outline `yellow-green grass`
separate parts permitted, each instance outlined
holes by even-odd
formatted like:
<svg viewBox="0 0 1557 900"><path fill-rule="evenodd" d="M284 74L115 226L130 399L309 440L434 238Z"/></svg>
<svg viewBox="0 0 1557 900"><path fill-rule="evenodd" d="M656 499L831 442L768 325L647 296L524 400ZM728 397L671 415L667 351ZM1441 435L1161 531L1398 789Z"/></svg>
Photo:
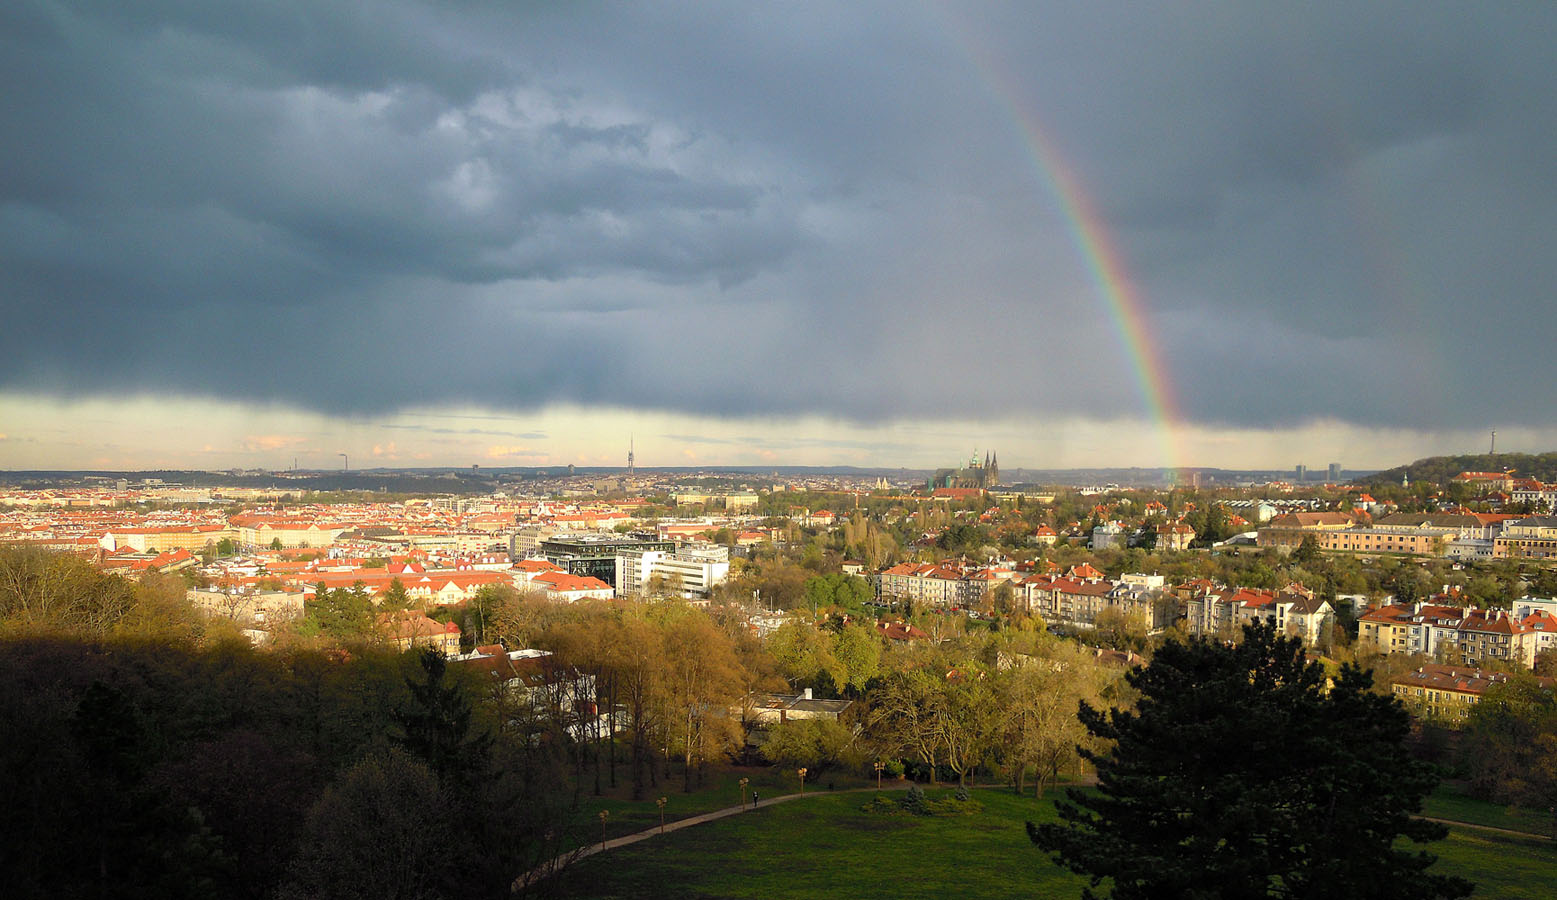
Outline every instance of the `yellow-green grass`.
<svg viewBox="0 0 1557 900"><path fill-rule="evenodd" d="M660 815L656 800L665 797L665 820L669 822L741 804L750 801L753 789L766 799L797 792L800 786L795 769L776 770L772 767L739 767L722 765L709 767L701 780L694 776L692 792L686 792L680 772L674 772L669 779L661 778L657 786L645 784L642 800L633 800L626 766L620 767L616 789L603 784L603 796L594 796L592 773L584 779L585 789L581 796L577 830L591 840L600 840L598 813L603 810L608 812L606 832L611 839L659 825ZM834 769L807 778L806 793L865 787L874 784L874 780ZM744 793L739 783L742 778L749 780Z"/></svg>
<svg viewBox="0 0 1557 900"><path fill-rule="evenodd" d="M1518 837L1471 827L1450 826L1450 834L1446 840L1429 845L1427 849L1440 858L1432 871L1457 875L1470 879L1478 886L1473 896L1479 898L1529 898L1552 896L1557 887L1557 846L1547 839Z"/></svg>
<svg viewBox="0 0 1557 900"><path fill-rule="evenodd" d="M1550 835L1553 825L1553 814L1522 807L1506 806L1470 797L1447 783L1426 798L1422 812L1425 816L1526 832L1539 835Z"/></svg>
<svg viewBox="0 0 1557 900"><path fill-rule="evenodd" d="M982 810L971 815L926 817L864 813L874 793L826 793L699 825L581 860L549 886L562 897L621 898L762 898L766 900L828 896L882 898L955 896L960 898L1077 897L1085 880L1056 866L1026 838L1024 821L1055 821L1052 803L992 789L972 793ZM1426 848L1441 857L1434 870L1463 876L1477 883L1478 898L1521 898L1544 895L1557 878L1557 848L1548 842L1452 825L1449 838ZM946 788L930 790L931 798L952 793Z"/></svg>
<svg viewBox="0 0 1557 900"><path fill-rule="evenodd" d="M555 884L561 896L609 898L698 897L767 898L835 896L865 898L939 897L992 898L1078 895L1083 880L1050 864L1028 839L1022 822L1054 820L1052 804L993 789L973 793L983 811L972 815L924 817L867 813L861 809L873 799L873 792L820 794L682 830L580 861ZM934 789L930 797L950 795L952 789Z"/></svg>

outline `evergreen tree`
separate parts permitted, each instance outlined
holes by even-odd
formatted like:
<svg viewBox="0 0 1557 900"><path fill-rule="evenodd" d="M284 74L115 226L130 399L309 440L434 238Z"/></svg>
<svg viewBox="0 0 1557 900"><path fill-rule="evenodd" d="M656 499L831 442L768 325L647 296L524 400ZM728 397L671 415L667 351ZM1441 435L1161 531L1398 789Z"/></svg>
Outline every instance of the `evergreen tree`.
<svg viewBox="0 0 1557 900"><path fill-rule="evenodd" d="M486 732L473 733L471 706L460 685L448 679L446 658L440 650L423 649L418 658L425 677L421 682L406 678L412 701L410 706L397 712L396 719L401 729L400 744L410 753L424 762L446 787L458 791L472 791L489 772L492 735Z"/></svg>
<svg viewBox="0 0 1557 900"><path fill-rule="evenodd" d="M1445 827L1414 817L1437 778L1430 767L1406 756L1401 748L1410 728L1407 714L1393 698L1371 693L1371 674L1348 664L1327 692L1321 666L1306 662L1299 640L1277 637L1273 625L1246 626L1243 643L1229 648L1204 639L1164 644L1149 665L1126 676L1141 696L1136 711L1101 712L1083 703L1079 714L1090 734L1114 743L1108 753L1081 752L1098 767L1098 792L1071 791L1059 806L1062 823L1028 827L1030 838L1068 868L1091 877L1093 889L1108 879L1113 898L1307 897L1398 898L1462 897L1472 888L1464 879L1426 873L1434 855L1397 846L1402 836L1420 844L1445 837Z"/></svg>
<svg viewBox="0 0 1557 900"><path fill-rule="evenodd" d="M402 580L398 577L394 577L385 591L381 603L381 608L387 611L396 611L408 609L411 604L410 598Z"/></svg>

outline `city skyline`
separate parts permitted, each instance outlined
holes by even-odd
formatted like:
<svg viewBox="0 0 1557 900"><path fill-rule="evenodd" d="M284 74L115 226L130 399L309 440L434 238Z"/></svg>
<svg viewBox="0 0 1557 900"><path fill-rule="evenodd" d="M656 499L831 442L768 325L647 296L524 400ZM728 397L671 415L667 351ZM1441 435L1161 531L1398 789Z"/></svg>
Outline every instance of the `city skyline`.
<svg viewBox="0 0 1557 900"><path fill-rule="evenodd" d="M332 467L341 456L389 465L621 465L632 433L640 464L941 466L977 447L998 447L1007 467L1290 468L1300 460L1379 469L1438 453L1478 452L1496 427L1501 450L1557 448L1557 428L1529 421L1543 407L1557 325L1548 297L1557 262L1538 237L1557 231L1551 6L1205 3L1183 8L942 3L736 9L722 4L461 8L401 0L373 8L324 1L226 12L176 4L93 9L37 0L0 13L10 103L0 104L0 310L0 469L145 468Z"/></svg>
<svg viewBox="0 0 1557 900"><path fill-rule="evenodd" d="M349 422L303 411L195 401L184 418L200 426L168 432L155 415L167 405L159 398L21 402L0 394L0 421L35 421L42 437L0 433L0 447L7 448L0 470L292 469L335 470L346 454L354 468L589 466L624 467L631 446L639 468L787 465L933 469L965 460L970 450L998 449L1006 473L1019 469L1170 468L1133 453L1137 444L1123 438L1139 425L1078 420L1035 433L1024 420L1002 420L887 423L877 427L814 418L752 421L677 416L643 411L560 408L522 416L477 409L417 411ZM1183 429L1177 437L1188 454L1181 467L1290 471L1296 463L1308 466L1310 478L1321 476L1332 461L1352 470L1381 470L1429 456L1484 452L1488 433L1468 430L1440 433L1357 429L1332 421L1284 431ZM1500 429L1499 451L1538 452L1557 444L1557 434L1541 429ZM89 428L90 437L72 437L71 430Z"/></svg>

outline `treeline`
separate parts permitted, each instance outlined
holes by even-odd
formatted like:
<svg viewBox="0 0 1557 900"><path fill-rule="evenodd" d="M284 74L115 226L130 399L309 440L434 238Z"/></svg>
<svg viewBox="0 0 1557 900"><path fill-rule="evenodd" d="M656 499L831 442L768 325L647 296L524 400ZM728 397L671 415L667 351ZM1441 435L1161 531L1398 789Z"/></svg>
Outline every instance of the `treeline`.
<svg viewBox="0 0 1557 900"><path fill-rule="evenodd" d="M565 747L572 770L575 795L590 789L597 793L624 780L631 784L633 797L639 800L677 774L686 792L700 784L709 763L727 761L744 747L743 716L733 713L754 690L783 687L758 639L732 620L719 622L703 611L678 602L634 604L587 602L561 605L517 593L494 612L489 634L511 647L530 647L551 651L577 687L553 684L556 694L534 711L545 720L540 727L572 735Z"/></svg>
<svg viewBox="0 0 1557 900"><path fill-rule="evenodd" d="M1454 476L1466 471L1495 472L1511 469L1522 476L1544 481L1557 480L1557 451L1538 454L1512 453L1452 455L1426 458L1368 476L1365 482L1370 485L1399 485L1405 476L1412 482L1428 482L1442 486L1448 485Z"/></svg>
<svg viewBox="0 0 1557 900"><path fill-rule="evenodd" d="M888 642L869 619L850 616L842 606L821 607L818 621L792 618L763 640L754 636L739 613L717 606L710 613L678 603L624 604L592 601L561 605L514 593L488 612L487 639L554 652L556 664L576 673L596 713L581 716L562 693L538 709L573 738L565 746L575 796L628 784L635 799L670 785L689 791L702 785L708 765L743 760L807 766L817 773L834 765L869 775L873 762L900 760L909 774L927 780L985 775L1023 786L1034 773L1047 780L1076 761L1076 710L1081 699L1118 699L1122 667L1105 663L1093 649L1045 633L1037 620L1000 630L970 629L965 618L931 615L919 620L933 635L916 642ZM763 692L800 693L808 688L817 699L839 698L855 701L841 723L792 722L769 729L759 708ZM834 589L834 598L848 594L850 581L838 575L813 580L813 590Z"/></svg>
<svg viewBox="0 0 1557 900"><path fill-rule="evenodd" d="M26 548L0 547L0 639L21 635L54 634L90 638L168 636L189 640L204 638L211 629L222 630L222 624L209 622L186 603L186 585L182 578L172 575L149 574L137 582L101 572L80 556Z"/></svg>
<svg viewBox="0 0 1557 900"><path fill-rule="evenodd" d="M284 897L506 896L514 875L550 855L566 834L562 757L549 742L514 741L497 710L451 676L440 657L372 651L257 652L235 641L204 648L171 639L92 641L37 637L0 642L0 786L9 803L0 828L7 896Z"/></svg>
<svg viewBox="0 0 1557 900"><path fill-rule="evenodd" d="M1511 675L1507 681L1489 688L1468 714L1455 747L1438 747L1439 755L1456 764L1472 795L1498 803L1547 812L1552 836L1557 837L1557 694L1530 673L1522 672Z"/></svg>

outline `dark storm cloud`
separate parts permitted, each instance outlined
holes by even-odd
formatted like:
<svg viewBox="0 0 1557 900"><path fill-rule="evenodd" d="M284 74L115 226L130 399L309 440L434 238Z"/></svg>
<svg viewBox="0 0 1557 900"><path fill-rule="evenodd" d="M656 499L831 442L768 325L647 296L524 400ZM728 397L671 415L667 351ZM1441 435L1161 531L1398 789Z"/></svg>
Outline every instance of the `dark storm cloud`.
<svg viewBox="0 0 1557 900"><path fill-rule="evenodd" d="M1479 424L1521 414L1543 401L1557 325L1548 301L1557 266L1547 244L1557 222L1555 14L1545 5L1345 4L1058 5L738 7L724 5L47 3L22 0L0 7L0 387L69 395L138 389L284 402L332 412L370 413L449 402L517 410L558 401L724 414L813 413L863 419L1008 414L1130 416L1144 409L1128 356L1058 207L1024 145L1022 121L1036 120L1085 185L1131 273L1179 404L1198 422L1277 425L1319 416L1420 427Z"/></svg>

